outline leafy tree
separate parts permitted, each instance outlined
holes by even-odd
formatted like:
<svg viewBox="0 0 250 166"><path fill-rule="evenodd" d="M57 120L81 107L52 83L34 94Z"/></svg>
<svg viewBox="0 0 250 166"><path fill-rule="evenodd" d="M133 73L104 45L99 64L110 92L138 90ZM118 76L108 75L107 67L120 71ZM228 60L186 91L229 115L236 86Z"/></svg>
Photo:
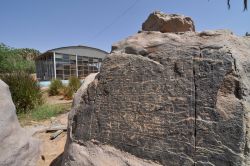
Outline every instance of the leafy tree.
<svg viewBox="0 0 250 166"><path fill-rule="evenodd" d="M29 60L35 60L35 58L41 54L38 50L27 48L23 48L21 49L17 49L17 53L18 51L19 53L24 59Z"/></svg>
<svg viewBox="0 0 250 166"><path fill-rule="evenodd" d="M23 49L17 49L9 47L2 43L0 43L0 73L4 74L7 73L11 73L19 71L21 71L29 73L34 73L35 71L35 65L34 61L35 57L39 55L40 53L39 51L32 49L27 48Z"/></svg>

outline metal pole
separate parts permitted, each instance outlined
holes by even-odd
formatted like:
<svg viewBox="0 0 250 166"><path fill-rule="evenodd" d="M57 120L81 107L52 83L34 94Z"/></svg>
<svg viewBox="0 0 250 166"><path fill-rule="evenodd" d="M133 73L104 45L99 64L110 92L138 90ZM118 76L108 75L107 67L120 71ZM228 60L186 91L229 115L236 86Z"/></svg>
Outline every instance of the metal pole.
<svg viewBox="0 0 250 166"><path fill-rule="evenodd" d="M55 52L53 52L53 56L54 68L54 77L56 80L56 63Z"/></svg>

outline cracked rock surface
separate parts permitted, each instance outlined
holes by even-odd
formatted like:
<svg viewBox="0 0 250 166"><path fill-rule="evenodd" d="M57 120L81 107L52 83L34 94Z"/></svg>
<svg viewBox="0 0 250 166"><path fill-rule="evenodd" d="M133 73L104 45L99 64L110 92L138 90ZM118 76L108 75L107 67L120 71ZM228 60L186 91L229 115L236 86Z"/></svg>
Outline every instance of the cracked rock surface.
<svg viewBox="0 0 250 166"><path fill-rule="evenodd" d="M112 53L107 56L102 65L100 72L81 94L80 102L73 107L69 120L68 141L65 150L63 165L76 162L71 146L76 145L86 147L91 140L95 140L103 146L110 145L117 149L127 152L139 158L150 160L163 165L169 165L228 166L250 165L249 149L250 85L250 37L239 37L226 30L206 31L200 33L192 32L187 32L179 34L154 32L141 32L113 45Z"/></svg>

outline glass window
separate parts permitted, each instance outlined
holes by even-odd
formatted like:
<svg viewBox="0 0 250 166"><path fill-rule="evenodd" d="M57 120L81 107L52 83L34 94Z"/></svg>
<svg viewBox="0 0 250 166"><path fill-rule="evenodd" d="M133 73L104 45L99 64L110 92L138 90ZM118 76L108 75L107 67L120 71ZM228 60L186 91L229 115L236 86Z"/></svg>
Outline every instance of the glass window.
<svg viewBox="0 0 250 166"><path fill-rule="evenodd" d="M88 71L86 70L84 70L84 74L88 74Z"/></svg>
<svg viewBox="0 0 250 166"><path fill-rule="evenodd" d="M64 53L63 58L66 62L67 61L69 60L69 55L65 55Z"/></svg>
<svg viewBox="0 0 250 166"><path fill-rule="evenodd" d="M86 62L90 61L89 60L89 58L85 57L84 56L82 60Z"/></svg>
<svg viewBox="0 0 250 166"><path fill-rule="evenodd" d="M84 63L81 61L77 61L78 65L82 65Z"/></svg>
<svg viewBox="0 0 250 166"><path fill-rule="evenodd" d="M88 70L88 66L84 66L84 70Z"/></svg>
<svg viewBox="0 0 250 166"><path fill-rule="evenodd" d="M56 74L63 74L63 70L56 70Z"/></svg>
<svg viewBox="0 0 250 166"><path fill-rule="evenodd" d="M84 72L82 71L78 71L78 76L84 76Z"/></svg>
<svg viewBox="0 0 250 166"><path fill-rule="evenodd" d="M81 70L79 71L84 70L84 67L82 66L78 66L78 70Z"/></svg>
<svg viewBox="0 0 250 166"><path fill-rule="evenodd" d="M99 60L95 58L94 57L93 62L98 62Z"/></svg>
<svg viewBox="0 0 250 166"><path fill-rule="evenodd" d="M60 54L56 54L56 56L55 57L59 59L62 59L64 57Z"/></svg>
<svg viewBox="0 0 250 166"><path fill-rule="evenodd" d="M68 70L64 70L64 75L70 75L70 71Z"/></svg>
<svg viewBox="0 0 250 166"><path fill-rule="evenodd" d="M89 59L89 63L92 63L93 62L93 58L91 56Z"/></svg>
<svg viewBox="0 0 250 166"><path fill-rule="evenodd" d="M77 56L78 61L81 61L82 60L82 56Z"/></svg>
<svg viewBox="0 0 250 166"><path fill-rule="evenodd" d="M68 65L64 65L64 70L69 70L70 68L70 66Z"/></svg>
<svg viewBox="0 0 250 166"><path fill-rule="evenodd" d="M63 79L63 75L61 75L57 74L56 78L57 76L57 79L61 79L62 80Z"/></svg>
<svg viewBox="0 0 250 166"><path fill-rule="evenodd" d="M75 76L76 74L76 70L71 70L71 75Z"/></svg>
<svg viewBox="0 0 250 166"><path fill-rule="evenodd" d="M56 64L56 69L59 70L63 70L63 64Z"/></svg>
<svg viewBox="0 0 250 166"><path fill-rule="evenodd" d="M69 79L70 76L68 75L64 75L64 79Z"/></svg>
<svg viewBox="0 0 250 166"><path fill-rule="evenodd" d="M70 64L76 64L76 60L70 60Z"/></svg>
<svg viewBox="0 0 250 166"><path fill-rule="evenodd" d="M72 69L76 69L76 65L74 64L73 64L69 67Z"/></svg>
<svg viewBox="0 0 250 166"><path fill-rule="evenodd" d="M72 55L70 56L70 60L76 60L76 56Z"/></svg>

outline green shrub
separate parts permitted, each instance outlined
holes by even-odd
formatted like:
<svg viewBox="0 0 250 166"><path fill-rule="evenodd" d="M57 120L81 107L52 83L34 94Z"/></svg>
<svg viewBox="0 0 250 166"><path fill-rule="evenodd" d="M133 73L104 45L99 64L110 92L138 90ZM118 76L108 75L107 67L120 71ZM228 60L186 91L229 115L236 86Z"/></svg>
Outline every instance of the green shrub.
<svg viewBox="0 0 250 166"><path fill-rule="evenodd" d="M63 91L64 99L68 100L72 99L74 93L73 89L68 86L66 88L65 86Z"/></svg>
<svg viewBox="0 0 250 166"><path fill-rule="evenodd" d="M63 90L64 98L70 100L68 99L72 99L74 93L80 88L81 84L80 80L76 77L70 77L68 86L66 87L64 87L64 92Z"/></svg>
<svg viewBox="0 0 250 166"><path fill-rule="evenodd" d="M63 88L63 84L61 80L57 79L53 79L55 80L52 80L50 85L49 88L49 95L52 96L59 95L60 94L60 90Z"/></svg>
<svg viewBox="0 0 250 166"><path fill-rule="evenodd" d="M72 77L70 77L68 87L74 92L75 92L80 88L81 84L80 80L76 77L74 76Z"/></svg>
<svg viewBox="0 0 250 166"><path fill-rule="evenodd" d="M21 72L17 73L7 74L1 76L1 79L9 86L13 101L16 107L18 115L20 113L25 113L30 110L34 108L37 104L38 105L42 104L43 100L42 99L42 94L40 90L40 88L38 84L29 74Z"/></svg>

